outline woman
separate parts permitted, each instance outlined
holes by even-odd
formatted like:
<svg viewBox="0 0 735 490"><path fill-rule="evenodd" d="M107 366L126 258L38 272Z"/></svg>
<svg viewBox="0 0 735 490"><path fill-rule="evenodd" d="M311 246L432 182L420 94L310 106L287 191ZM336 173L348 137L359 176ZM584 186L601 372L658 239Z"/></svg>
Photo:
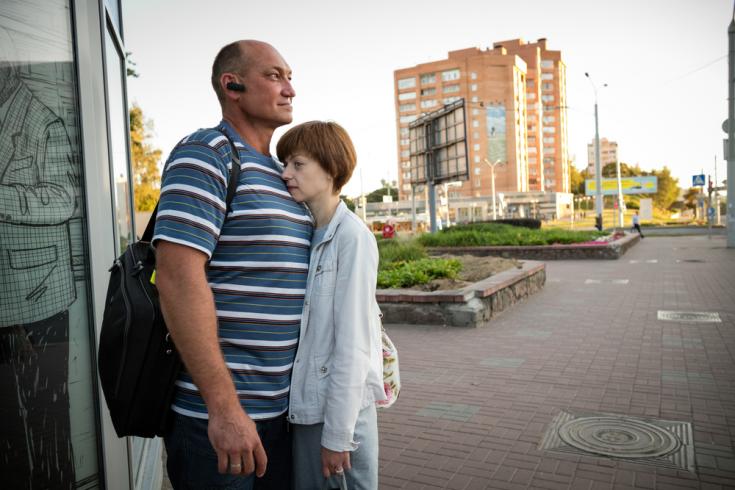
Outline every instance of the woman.
<svg viewBox="0 0 735 490"><path fill-rule="evenodd" d="M284 164L283 178L295 201L307 203L315 222L299 344L292 375L289 416L293 429L294 482L297 489L321 489L325 478L331 478L330 485L339 487L339 479L345 478L349 489L376 489L378 485L378 434L375 402L386 399L382 379L382 356L379 311L375 298L378 261L378 251L373 234L339 198L339 192L349 179L356 165L354 146L345 130L336 123L313 121L291 128L277 143L277 156Z"/></svg>

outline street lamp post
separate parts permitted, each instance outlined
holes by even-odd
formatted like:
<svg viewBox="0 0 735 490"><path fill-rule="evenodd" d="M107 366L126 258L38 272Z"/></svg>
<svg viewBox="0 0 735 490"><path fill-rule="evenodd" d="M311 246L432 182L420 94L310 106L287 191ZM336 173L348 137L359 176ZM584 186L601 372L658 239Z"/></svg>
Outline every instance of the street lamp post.
<svg viewBox="0 0 735 490"><path fill-rule="evenodd" d="M491 184L492 198L493 216L493 220L497 220L496 202L495 179L495 167L502 164L499 159L492 163L486 158L482 159L491 169Z"/></svg>
<svg viewBox="0 0 735 490"><path fill-rule="evenodd" d="M585 71L585 75L592 85L595 100L594 105L595 129L595 171L596 193L595 197L596 211L597 216L596 225L599 230L602 230L602 221L603 207L601 173L600 148L598 118L598 104L596 87L589 74ZM605 83L603 87L608 86Z"/></svg>

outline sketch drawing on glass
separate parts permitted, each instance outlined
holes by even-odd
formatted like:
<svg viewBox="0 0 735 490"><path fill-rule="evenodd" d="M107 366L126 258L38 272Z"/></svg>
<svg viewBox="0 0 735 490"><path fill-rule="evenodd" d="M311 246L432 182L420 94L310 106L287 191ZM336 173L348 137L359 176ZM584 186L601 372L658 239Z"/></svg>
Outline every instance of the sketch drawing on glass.
<svg viewBox="0 0 735 490"><path fill-rule="evenodd" d="M74 245L69 224L80 213L80 162L73 155L71 140L63 119L39 98L39 90L56 90L53 80L45 85L37 80L32 90L25 76L32 72L56 74L58 70L74 71L57 65L71 65L70 61L31 64L17 53L13 30L4 26L14 24L0 10L0 473L7 488L74 488L75 474L70 423L68 378L70 307L77 297L72 259Z"/></svg>

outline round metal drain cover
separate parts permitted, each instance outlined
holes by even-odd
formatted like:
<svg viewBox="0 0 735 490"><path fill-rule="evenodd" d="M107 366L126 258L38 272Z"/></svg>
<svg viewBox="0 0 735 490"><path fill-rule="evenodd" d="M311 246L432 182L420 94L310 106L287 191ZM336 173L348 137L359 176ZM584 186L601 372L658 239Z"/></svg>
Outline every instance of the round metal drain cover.
<svg viewBox="0 0 735 490"><path fill-rule="evenodd" d="M681 446L681 442L676 435L662 428L644 421L606 416L595 416L578 418L565 423L558 430L559 437L568 445L588 453L621 458L654 458L664 456L676 450Z"/></svg>

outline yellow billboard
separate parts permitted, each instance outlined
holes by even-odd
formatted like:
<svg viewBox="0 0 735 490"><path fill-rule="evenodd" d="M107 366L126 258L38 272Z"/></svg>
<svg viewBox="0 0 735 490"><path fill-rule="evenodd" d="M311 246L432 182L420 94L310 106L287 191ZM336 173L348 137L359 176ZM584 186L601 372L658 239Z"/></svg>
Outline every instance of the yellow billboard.
<svg viewBox="0 0 735 490"><path fill-rule="evenodd" d="M657 176L635 176L633 177L625 177L621 178L622 194L652 194L657 192ZM617 178L603 178L601 181L602 195L617 195L618 191ZM585 181L585 195L596 195L596 182L593 178Z"/></svg>

